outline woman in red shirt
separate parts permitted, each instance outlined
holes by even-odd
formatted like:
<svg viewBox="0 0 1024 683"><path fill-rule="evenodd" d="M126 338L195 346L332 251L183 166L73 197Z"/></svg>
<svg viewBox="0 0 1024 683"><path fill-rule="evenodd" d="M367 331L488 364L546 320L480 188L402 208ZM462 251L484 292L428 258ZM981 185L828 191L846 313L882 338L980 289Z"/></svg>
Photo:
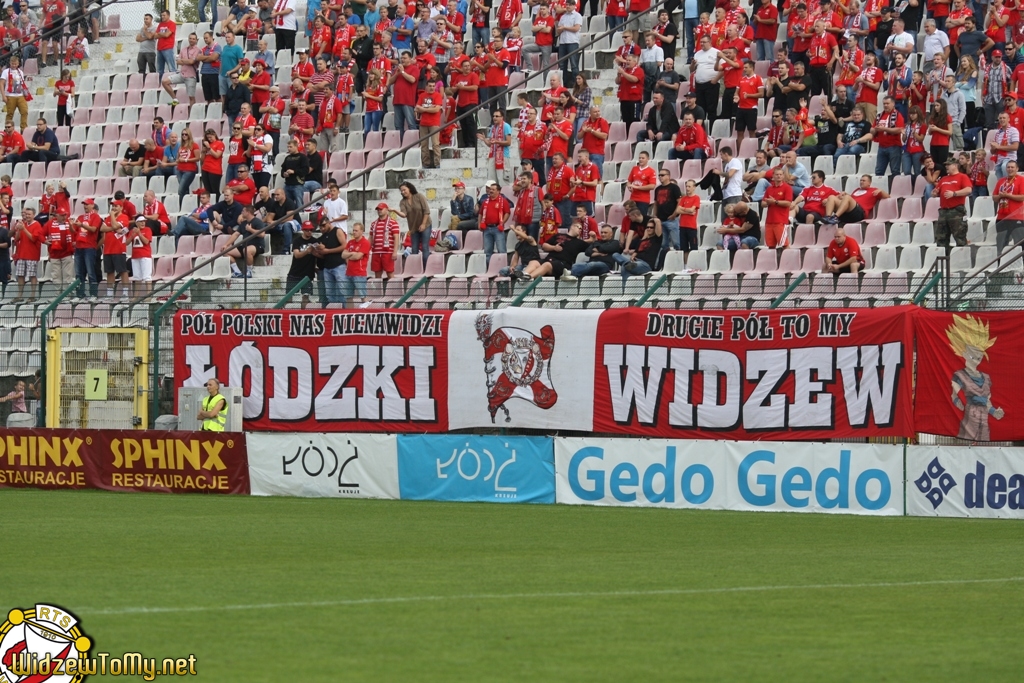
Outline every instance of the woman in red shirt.
<svg viewBox="0 0 1024 683"><path fill-rule="evenodd" d="M911 106L908 112L908 121L903 132L903 144L904 154L902 158L902 174L917 176L921 171L921 161L924 151L923 140L928 131L924 118L924 114L921 108L917 106Z"/></svg>
<svg viewBox="0 0 1024 683"><path fill-rule="evenodd" d="M237 177L237 167L243 164L248 164L247 153L248 147L245 140L242 136L242 124L236 121L232 126L232 135L227 144L227 182L229 182Z"/></svg>
<svg viewBox="0 0 1024 683"><path fill-rule="evenodd" d="M178 181L178 189L179 199L189 193L190 187L198 172L199 146L194 142L190 129L186 127L182 131L178 161L174 171Z"/></svg>
<svg viewBox="0 0 1024 683"><path fill-rule="evenodd" d="M221 180L223 173L223 155L226 147L212 128L208 128L205 133L200 154L202 185L212 196L219 196Z"/></svg>
<svg viewBox="0 0 1024 683"><path fill-rule="evenodd" d="M933 103L928 122L928 130L932 135L930 150L931 155L937 166L944 166L949 152L949 141L952 134L952 121L947 112L946 100L940 99Z"/></svg>
<svg viewBox="0 0 1024 683"><path fill-rule="evenodd" d="M69 69L63 69L59 80L54 83L54 95L58 98L57 103L57 126L66 126L70 127L72 124L72 118L67 112L68 97L74 97L75 93L75 84L71 77L71 73Z"/></svg>
<svg viewBox="0 0 1024 683"><path fill-rule="evenodd" d="M382 82L379 74L372 71L368 77L367 84L363 93L363 99L365 107L364 116L364 140L370 131L379 131L383 120L383 103L387 93L387 88Z"/></svg>

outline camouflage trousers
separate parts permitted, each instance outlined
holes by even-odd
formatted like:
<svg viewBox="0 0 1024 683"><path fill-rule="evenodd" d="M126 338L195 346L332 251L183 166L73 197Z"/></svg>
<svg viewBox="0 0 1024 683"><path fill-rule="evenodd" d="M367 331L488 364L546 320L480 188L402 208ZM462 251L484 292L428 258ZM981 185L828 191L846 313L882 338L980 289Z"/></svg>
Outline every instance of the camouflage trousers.
<svg viewBox="0 0 1024 683"><path fill-rule="evenodd" d="M938 219L935 225L935 234L936 244L940 246L949 246L950 235L954 238L956 246L967 246L967 232L966 209L965 205L952 208L940 209Z"/></svg>

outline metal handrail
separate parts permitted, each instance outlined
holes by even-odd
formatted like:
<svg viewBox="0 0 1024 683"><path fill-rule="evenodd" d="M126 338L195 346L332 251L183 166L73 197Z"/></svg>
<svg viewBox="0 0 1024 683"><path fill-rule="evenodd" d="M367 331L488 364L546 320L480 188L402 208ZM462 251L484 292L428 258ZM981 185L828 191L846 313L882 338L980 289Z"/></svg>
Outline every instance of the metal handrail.
<svg viewBox="0 0 1024 683"><path fill-rule="evenodd" d="M153 347L153 369L151 381L151 404L152 408L150 412L151 427L155 427L156 420L159 412L159 375L160 343L159 336L162 316L165 310L175 303L179 297L195 284L196 279L190 279L156 310L153 316L153 335L152 339Z"/></svg>
<svg viewBox="0 0 1024 683"><path fill-rule="evenodd" d="M776 309L801 283L807 279L807 272L801 272L779 296L772 301L769 307L771 309Z"/></svg>
<svg viewBox="0 0 1024 683"><path fill-rule="evenodd" d="M72 291L76 291L83 283L76 279L51 302L43 311L40 316L40 336L41 340L40 371L40 395L38 399L43 407L42 416L37 418L37 427L45 427L46 412L46 384L48 380L47 374L47 317L54 311L61 301L67 297Z"/></svg>
<svg viewBox="0 0 1024 683"><path fill-rule="evenodd" d="M1009 246L1011 250L1016 247L1022 247L1022 250L1015 256L998 265L994 270L987 273L990 276L997 274L1024 257L1024 238L1019 241ZM1003 258L1003 254L997 254L997 256L983 266L977 267L972 271L967 276L971 277L985 273L990 266L997 263ZM973 291L986 280L982 278L966 289L961 289L957 297L949 300L949 304L960 301L968 294Z"/></svg>
<svg viewBox="0 0 1024 683"><path fill-rule="evenodd" d="M668 274L662 274L654 283L634 304L636 307L640 307L644 306L660 287L664 285L668 278Z"/></svg>
<svg viewBox="0 0 1024 683"><path fill-rule="evenodd" d="M236 249L247 245L257 238L262 239L264 233L284 223L297 220L300 212L317 202L315 195L308 202L269 224L263 230L244 237L190 270L155 287L149 297L172 286L180 280L189 277L206 265ZM423 135L413 142L400 147L390 154L385 154L379 162L346 179L345 183L339 183L340 188L347 189L353 185L353 181L362 178L364 182L371 172L385 166L388 161L419 145L424 140L428 139L430 135ZM638 21L640 15L629 18L624 26L608 29L592 38L585 44L581 41L578 47L567 54L564 58L560 57L557 64L564 64L570 57L578 54L582 60L586 50L612 34L628 28L630 23ZM476 116L479 111L502 98L512 91L506 87L503 91L493 96L453 119L446 125L453 125L471 116ZM670 0L657 0L645 14L658 12ZM538 76L554 69L544 69L524 76L523 85ZM132 303L141 303L147 297L141 297Z"/></svg>
<svg viewBox="0 0 1024 683"><path fill-rule="evenodd" d="M273 307L273 309L282 309L292 298L298 291L310 283L311 282L310 277L306 276L286 293L283 298L276 303Z"/></svg>

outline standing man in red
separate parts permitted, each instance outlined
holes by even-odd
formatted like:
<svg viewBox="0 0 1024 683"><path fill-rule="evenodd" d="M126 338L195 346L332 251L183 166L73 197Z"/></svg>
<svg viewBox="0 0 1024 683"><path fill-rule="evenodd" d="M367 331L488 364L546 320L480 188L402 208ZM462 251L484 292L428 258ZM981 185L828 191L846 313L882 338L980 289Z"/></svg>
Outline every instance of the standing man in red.
<svg viewBox="0 0 1024 683"><path fill-rule="evenodd" d="M123 213L121 204L115 201L111 206L109 215L104 221L100 230L103 235L103 265L107 283L106 297L114 298L116 289L115 280L119 278L122 286L122 298L127 299L129 295L129 279L127 263L127 238L130 219Z"/></svg>
<svg viewBox="0 0 1024 683"><path fill-rule="evenodd" d="M399 237L400 227L398 223L390 214L389 206L382 201L376 206L377 218L370 225L371 256L370 267L376 278L389 278L394 274L395 264L400 254L400 244Z"/></svg>
<svg viewBox="0 0 1024 683"><path fill-rule="evenodd" d="M937 245L949 248L949 239L951 234L957 246L967 246L966 201L974 189L970 177L961 172L957 161L952 155L946 160L945 169L946 175L940 178L932 194L940 199L940 204L938 220L935 224L935 236Z"/></svg>
<svg viewBox="0 0 1024 683"><path fill-rule="evenodd" d="M96 298L98 291L99 273L98 250L98 240L102 219L96 209L95 201L91 198L87 198L83 203L84 213L72 222L72 226L75 230L75 248L74 257L76 278L82 283L77 293L78 298L85 298L85 284L88 278L90 289L90 296Z"/></svg>
<svg viewBox="0 0 1024 683"><path fill-rule="evenodd" d="M573 188L574 171L569 167L563 154L559 153L552 158L552 165L547 175L546 193L553 201L561 216L561 224L563 229L568 230L572 217L572 203L570 198Z"/></svg>
<svg viewBox="0 0 1024 683"><path fill-rule="evenodd" d="M754 72L754 62L747 60L743 66L743 74L739 81L734 99L736 106L735 110L737 146L743 140L745 131L749 132L751 138L755 137L757 128L757 101L765 96L765 92L763 79Z"/></svg>
<svg viewBox="0 0 1024 683"><path fill-rule="evenodd" d="M433 78L429 78L425 89L419 96L414 112L418 119L419 130L423 136L420 143L423 168L440 168L441 161L440 142L441 110L444 96L436 91L436 83Z"/></svg>
<svg viewBox="0 0 1024 683"><path fill-rule="evenodd" d="M832 72L834 65L839 59L839 48L836 39L832 34L825 31L825 22L820 19L814 23L814 36L811 40L809 51L811 85L811 95L815 96L823 93L830 98L832 93Z"/></svg>
<svg viewBox="0 0 1024 683"><path fill-rule="evenodd" d="M23 299L26 278L30 281L33 293L37 290L38 282L38 267L41 256L41 248L46 236L43 228L35 219L35 210L30 207L25 207L22 212L22 218L16 222L11 234L11 240L15 247L14 257L14 274L18 282L18 300Z"/></svg>
<svg viewBox="0 0 1024 683"><path fill-rule="evenodd" d="M527 123L521 127L518 134L520 158L523 161L530 161L534 169L538 171L541 186L546 179L545 173L544 146L546 138L546 125L538 120L538 114L536 108L531 108L528 113Z"/></svg>
<svg viewBox="0 0 1024 683"><path fill-rule="evenodd" d="M1024 239L1024 191L1024 177L1018 173L1018 161L1011 160L1006 163L1006 176L998 180L993 195L993 199L998 202L997 207L996 223L997 237L997 250L1001 254L1007 245Z"/></svg>
<svg viewBox="0 0 1024 683"><path fill-rule="evenodd" d="M638 120L638 108L642 101L645 75L642 68L638 66L638 56L630 53L626 58L628 64L624 67L620 66L616 67L616 74L615 81L618 86L617 94L620 104L620 113L622 121L626 124L627 132L632 123Z"/></svg>
<svg viewBox="0 0 1024 683"><path fill-rule="evenodd" d="M342 257L346 264L346 270L341 283L343 295L349 306L353 307L357 302L362 303L367 297L367 272L371 251L371 244L364 236L364 228L362 223L353 223L351 236L342 252Z"/></svg>
<svg viewBox="0 0 1024 683"><path fill-rule="evenodd" d="M641 151L638 156L638 164L631 169L627 179L627 187L630 193L630 199L635 202L638 210L647 218L651 199L651 192L657 186L657 174L654 168L649 165L649 154L645 151Z"/></svg>
<svg viewBox="0 0 1024 683"><path fill-rule="evenodd" d="M571 197L575 207L583 206L588 216L593 216L596 199L597 188L601 180L601 169L590 160L590 155L584 147L577 152L579 162L574 170L574 190Z"/></svg>
<svg viewBox="0 0 1024 683"><path fill-rule="evenodd" d="M552 120L547 129L547 144L546 167L548 171L552 168L554 156L559 153L565 159L569 159L569 142L572 136L572 123L564 115L564 107L556 106L553 113Z"/></svg>
<svg viewBox="0 0 1024 683"><path fill-rule="evenodd" d="M605 157L606 142L609 136L610 126L609 122L602 117L600 107L596 105L591 105L588 118L583 121L578 132L581 138L582 148L588 151L590 159L598 168L599 172L603 172L603 165Z"/></svg>
<svg viewBox="0 0 1024 683"><path fill-rule="evenodd" d="M460 116L476 106L479 102L480 80L478 74L473 71L470 60L464 59L460 68L452 74L450 79L449 94L454 95L456 99L456 115ZM459 138L459 148L475 148L477 132L477 116L468 116L460 121Z"/></svg>

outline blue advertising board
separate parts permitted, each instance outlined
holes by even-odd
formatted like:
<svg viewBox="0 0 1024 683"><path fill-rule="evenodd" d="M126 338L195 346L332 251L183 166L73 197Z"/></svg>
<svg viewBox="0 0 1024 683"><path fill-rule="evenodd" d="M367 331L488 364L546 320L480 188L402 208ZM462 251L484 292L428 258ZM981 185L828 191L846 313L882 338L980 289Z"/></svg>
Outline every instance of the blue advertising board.
<svg viewBox="0 0 1024 683"><path fill-rule="evenodd" d="M555 503L555 484L553 438L543 437L516 437L461 435L398 435L398 464L399 486L402 499L517 503Z"/></svg>

